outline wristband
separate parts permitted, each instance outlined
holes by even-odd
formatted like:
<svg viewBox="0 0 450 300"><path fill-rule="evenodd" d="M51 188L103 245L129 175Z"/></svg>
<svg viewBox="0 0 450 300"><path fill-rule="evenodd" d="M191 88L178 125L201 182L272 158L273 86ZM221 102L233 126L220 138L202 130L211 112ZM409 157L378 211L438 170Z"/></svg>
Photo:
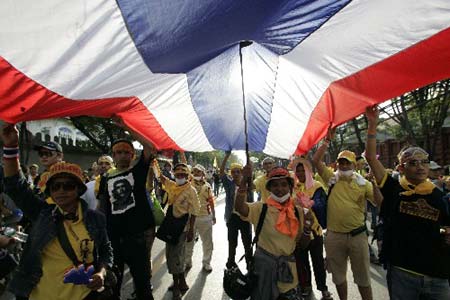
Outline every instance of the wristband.
<svg viewBox="0 0 450 300"><path fill-rule="evenodd" d="M368 139L375 138L376 138L376 134L369 134L368 132L367 137Z"/></svg>
<svg viewBox="0 0 450 300"><path fill-rule="evenodd" d="M9 159L17 159L19 156L19 149L17 145L15 146L8 146L4 145L3 148L3 158L8 160Z"/></svg>
<svg viewBox="0 0 450 300"><path fill-rule="evenodd" d="M311 232L312 231L305 231L304 230L303 235L308 236L310 236Z"/></svg>

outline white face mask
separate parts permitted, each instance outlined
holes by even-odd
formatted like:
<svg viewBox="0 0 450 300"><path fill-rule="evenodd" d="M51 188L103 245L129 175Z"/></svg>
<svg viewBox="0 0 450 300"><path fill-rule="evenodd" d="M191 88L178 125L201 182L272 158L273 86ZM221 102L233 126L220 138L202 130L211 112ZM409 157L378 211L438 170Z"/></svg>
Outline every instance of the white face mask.
<svg viewBox="0 0 450 300"><path fill-rule="evenodd" d="M345 177L349 177L353 175L353 170L351 170L343 171L339 170L339 176Z"/></svg>
<svg viewBox="0 0 450 300"><path fill-rule="evenodd" d="M290 193L288 193L282 196L283 197L278 197L272 193L270 194L272 195L270 195L272 199L273 199L279 203L283 203L290 198Z"/></svg>
<svg viewBox="0 0 450 300"><path fill-rule="evenodd" d="M202 176L193 176L193 179L197 181L201 181L202 180Z"/></svg>
<svg viewBox="0 0 450 300"><path fill-rule="evenodd" d="M186 178L175 178L176 184L180 186L181 185L185 184L186 182Z"/></svg>

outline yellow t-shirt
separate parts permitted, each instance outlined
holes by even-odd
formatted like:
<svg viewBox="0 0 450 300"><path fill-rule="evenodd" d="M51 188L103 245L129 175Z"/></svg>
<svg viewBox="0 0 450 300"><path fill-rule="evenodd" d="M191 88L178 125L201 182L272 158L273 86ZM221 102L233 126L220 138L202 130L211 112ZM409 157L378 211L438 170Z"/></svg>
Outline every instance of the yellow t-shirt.
<svg viewBox="0 0 450 300"><path fill-rule="evenodd" d="M275 227L279 212L275 207L268 206L267 212L264 221L258 240L258 246L268 252L276 256L288 256L294 253L296 245L296 241L287 235L280 233ZM262 209L263 202L256 202L254 203L248 203L249 211L248 217L241 217L244 221L248 221L254 225L255 231ZM292 283L286 283L278 282L277 284L280 291L282 293L286 292L294 288L298 285L298 280L295 262L288 262L294 279ZM302 234L303 230L303 214L300 209L299 214L300 218L299 223L300 223L299 234Z"/></svg>
<svg viewBox="0 0 450 300"><path fill-rule="evenodd" d="M373 203L373 187L371 183L365 179L365 185L359 185L355 179L356 178L340 178L334 186L328 198L327 215L327 229L337 232L343 233L347 233L363 225L366 206L366 199ZM324 172L321 176L325 182L329 182L334 173L330 170L326 168Z"/></svg>
<svg viewBox="0 0 450 300"><path fill-rule="evenodd" d="M266 186L267 178L266 174L264 174L259 176L254 180L255 190L256 192L261 194L261 200L264 204L265 203L267 198L270 196L270 192L267 190L265 186Z"/></svg>
<svg viewBox="0 0 450 300"><path fill-rule="evenodd" d="M208 216L210 213L210 206L214 206L214 198L212 194L211 187L208 182L197 183L196 181L192 181L192 185L195 189L197 193L198 198L200 205L199 212L198 216Z"/></svg>
<svg viewBox="0 0 450 300"><path fill-rule="evenodd" d="M198 198L197 193L189 182L186 187L182 187L178 186L175 182L169 180L165 180L164 187L168 195L170 205L173 205L173 213L174 217L178 218L188 213L195 216L198 216L200 212L200 203Z"/></svg>
<svg viewBox="0 0 450 300"><path fill-rule="evenodd" d="M73 267L73 263L63 250L57 238L54 238L43 250L41 255L42 261L42 276L39 282L32 291L29 298L31 300L65 300L69 299L74 300L83 299L92 291L84 285L64 284L63 281L65 272ZM79 221L74 222L69 220L63 221L69 241L79 260L82 261L81 246L88 249L86 262L93 263L93 254L94 242L92 241L82 220L81 204L78 208Z"/></svg>

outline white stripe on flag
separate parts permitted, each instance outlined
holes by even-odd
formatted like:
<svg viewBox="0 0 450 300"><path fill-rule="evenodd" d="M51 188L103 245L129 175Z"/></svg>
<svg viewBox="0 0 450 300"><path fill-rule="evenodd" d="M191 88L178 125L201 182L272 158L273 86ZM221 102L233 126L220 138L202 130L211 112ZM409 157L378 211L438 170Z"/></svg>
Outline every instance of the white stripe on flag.
<svg viewBox="0 0 450 300"><path fill-rule="evenodd" d="M64 1L52 0L38 1L17 1L0 1L0 11L5 12L0 19L0 54L15 67L32 79L54 92L71 99L94 99L137 96L148 108L171 138L182 148L194 150L212 150L192 105L188 90L186 76L182 74L168 75L152 74L143 61L128 32L116 1L80 0ZM177 107L168 109L161 103L176 103ZM174 116L175 111L181 111Z"/></svg>
<svg viewBox="0 0 450 300"><path fill-rule="evenodd" d="M377 1L353 1L338 13L291 52L281 58L272 112L271 122L264 152L275 156L286 157L286 153L294 153L299 142L305 131L310 116L316 105L330 84L335 81L350 75L387 58L449 27L450 1L446 0L424 1L396 0L379 0ZM283 57L291 62L283 61Z"/></svg>

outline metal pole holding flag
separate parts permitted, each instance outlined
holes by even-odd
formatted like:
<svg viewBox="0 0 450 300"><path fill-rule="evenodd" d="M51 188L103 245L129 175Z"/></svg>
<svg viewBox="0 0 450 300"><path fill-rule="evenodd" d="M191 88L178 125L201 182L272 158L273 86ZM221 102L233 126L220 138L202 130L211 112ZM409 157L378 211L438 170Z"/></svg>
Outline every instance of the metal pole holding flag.
<svg viewBox="0 0 450 300"><path fill-rule="evenodd" d="M242 96L243 106L243 108L244 126L245 144L246 162L248 165L249 161L249 153L248 134L248 128L247 119L246 106L245 93L244 76L243 61L242 50L243 48L251 45L253 41L241 41L239 44L239 56L240 58L241 76Z"/></svg>

